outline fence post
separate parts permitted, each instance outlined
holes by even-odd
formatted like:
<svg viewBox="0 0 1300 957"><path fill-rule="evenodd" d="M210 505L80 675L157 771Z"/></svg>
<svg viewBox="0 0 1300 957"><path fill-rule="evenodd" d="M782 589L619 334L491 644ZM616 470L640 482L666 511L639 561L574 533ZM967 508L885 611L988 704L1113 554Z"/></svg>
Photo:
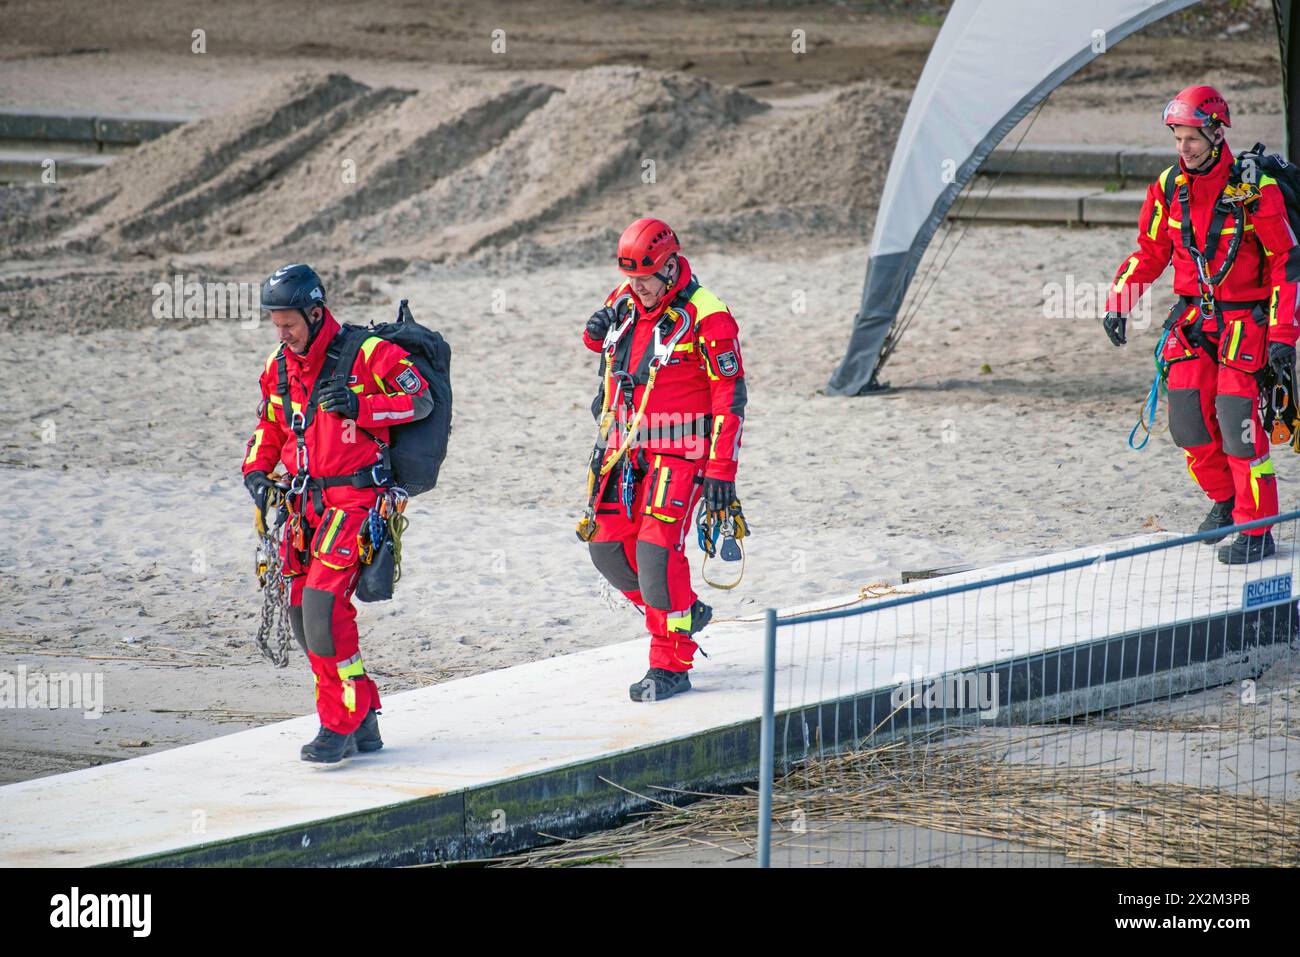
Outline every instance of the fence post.
<svg viewBox="0 0 1300 957"><path fill-rule="evenodd" d="M758 833L758 863L760 868L770 868L771 823L774 770L774 690L775 680L777 612L769 607L766 613L765 644L763 684L763 699L760 738L760 791Z"/></svg>

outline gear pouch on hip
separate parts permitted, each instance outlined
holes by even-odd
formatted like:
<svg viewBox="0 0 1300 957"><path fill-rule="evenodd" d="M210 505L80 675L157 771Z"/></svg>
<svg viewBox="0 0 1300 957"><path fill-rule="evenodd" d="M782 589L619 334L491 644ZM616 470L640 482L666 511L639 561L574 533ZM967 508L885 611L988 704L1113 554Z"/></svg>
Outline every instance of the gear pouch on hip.
<svg viewBox="0 0 1300 957"><path fill-rule="evenodd" d="M689 516L698 483L696 478L704 471L694 463L682 458L663 456L654 456L651 471L647 480L643 514L669 524L682 522Z"/></svg>
<svg viewBox="0 0 1300 957"><path fill-rule="evenodd" d="M1266 330L1251 314L1243 318L1225 319L1224 326L1219 345L1219 360L1221 365L1248 373L1255 373L1263 366L1267 357Z"/></svg>
<svg viewBox="0 0 1300 957"><path fill-rule="evenodd" d="M334 569L346 569L359 560L359 535L367 517L367 512L363 510L348 510L328 507L312 541L311 553L313 558Z"/></svg>

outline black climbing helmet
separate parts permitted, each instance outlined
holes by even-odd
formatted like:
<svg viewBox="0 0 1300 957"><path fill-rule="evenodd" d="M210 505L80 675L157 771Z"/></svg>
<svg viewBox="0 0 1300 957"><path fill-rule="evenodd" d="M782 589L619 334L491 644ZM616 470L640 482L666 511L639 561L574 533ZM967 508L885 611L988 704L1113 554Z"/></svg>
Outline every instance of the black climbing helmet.
<svg viewBox="0 0 1300 957"><path fill-rule="evenodd" d="M323 283L315 271L305 264L291 264L280 268L264 282L261 292L261 309L268 310L297 309L308 319L308 310L317 305L325 306L326 298Z"/></svg>

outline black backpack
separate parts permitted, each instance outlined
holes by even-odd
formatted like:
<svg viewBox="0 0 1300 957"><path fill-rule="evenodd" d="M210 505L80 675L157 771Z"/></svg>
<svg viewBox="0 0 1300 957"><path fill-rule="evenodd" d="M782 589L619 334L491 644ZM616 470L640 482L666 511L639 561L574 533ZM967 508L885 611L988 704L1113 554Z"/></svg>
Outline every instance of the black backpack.
<svg viewBox="0 0 1300 957"><path fill-rule="evenodd" d="M429 385L433 406L431 413L423 419L390 427L389 464L395 483L414 496L435 487L441 465L446 455L452 419L452 391L450 379L451 350L442 335L415 322L406 300L400 302L396 321L367 327L350 324L343 325L340 335L345 335L336 368L350 370L363 343L368 337L375 336L396 344L410 354L413 364Z"/></svg>
<svg viewBox="0 0 1300 957"><path fill-rule="evenodd" d="M1265 152L1265 146L1261 143L1256 143L1253 148L1238 155L1230 176L1230 181L1258 186L1261 174L1274 178L1283 195L1289 222L1294 234L1300 238L1300 169L1276 153L1270 154Z"/></svg>

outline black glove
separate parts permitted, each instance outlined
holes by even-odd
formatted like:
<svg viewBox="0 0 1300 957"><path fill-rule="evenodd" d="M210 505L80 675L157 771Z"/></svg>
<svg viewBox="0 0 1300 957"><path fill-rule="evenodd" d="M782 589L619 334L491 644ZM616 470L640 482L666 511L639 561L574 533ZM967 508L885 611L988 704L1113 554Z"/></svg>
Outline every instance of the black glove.
<svg viewBox="0 0 1300 957"><path fill-rule="evenodd" d="M1293 378L1296 359L1296 350L1294 346L1278 342L1269 342L1268 347L1268 362L1280 378Z"/></svg>
<svg viewBox="0 0 1300 957"><path fill-rule="evenodd" d="M591 339L598 342L603 341L610 328L618 319L617 311L612 307L607 306L594 313L586 324L586 332Z"/></svg>
<svg viewBox="0 0 1300 957"><path fill-rule="evenodd" d="M1108 312L1103 319L1102 324L1107 335L1114 346L1118 347L1126 344L1126 317L1116 312Z"/></svg>
<svg viewBox="0 0 1300 957"><path fill-rule="evenodd" d="M255 470L244 476L244 483L259 511L264 512L269 491L276 486L265 471Z"/></svg>
<svg viewBox="0 0 1300 957"><path fill-rule="evenodd" d="M736 498L735 482L706 477L703 484L703 499L705 503L706 510L710 512L725 512Z"/></svg>
<svg viewBox="0 0 1300 957"><path fill-rule="evenodd" d="M329 382L320 394L319 403L322 410L336 414L345 419L355 419L359 412L359 396L351 390L341 378L335 378Z"/></svg>

